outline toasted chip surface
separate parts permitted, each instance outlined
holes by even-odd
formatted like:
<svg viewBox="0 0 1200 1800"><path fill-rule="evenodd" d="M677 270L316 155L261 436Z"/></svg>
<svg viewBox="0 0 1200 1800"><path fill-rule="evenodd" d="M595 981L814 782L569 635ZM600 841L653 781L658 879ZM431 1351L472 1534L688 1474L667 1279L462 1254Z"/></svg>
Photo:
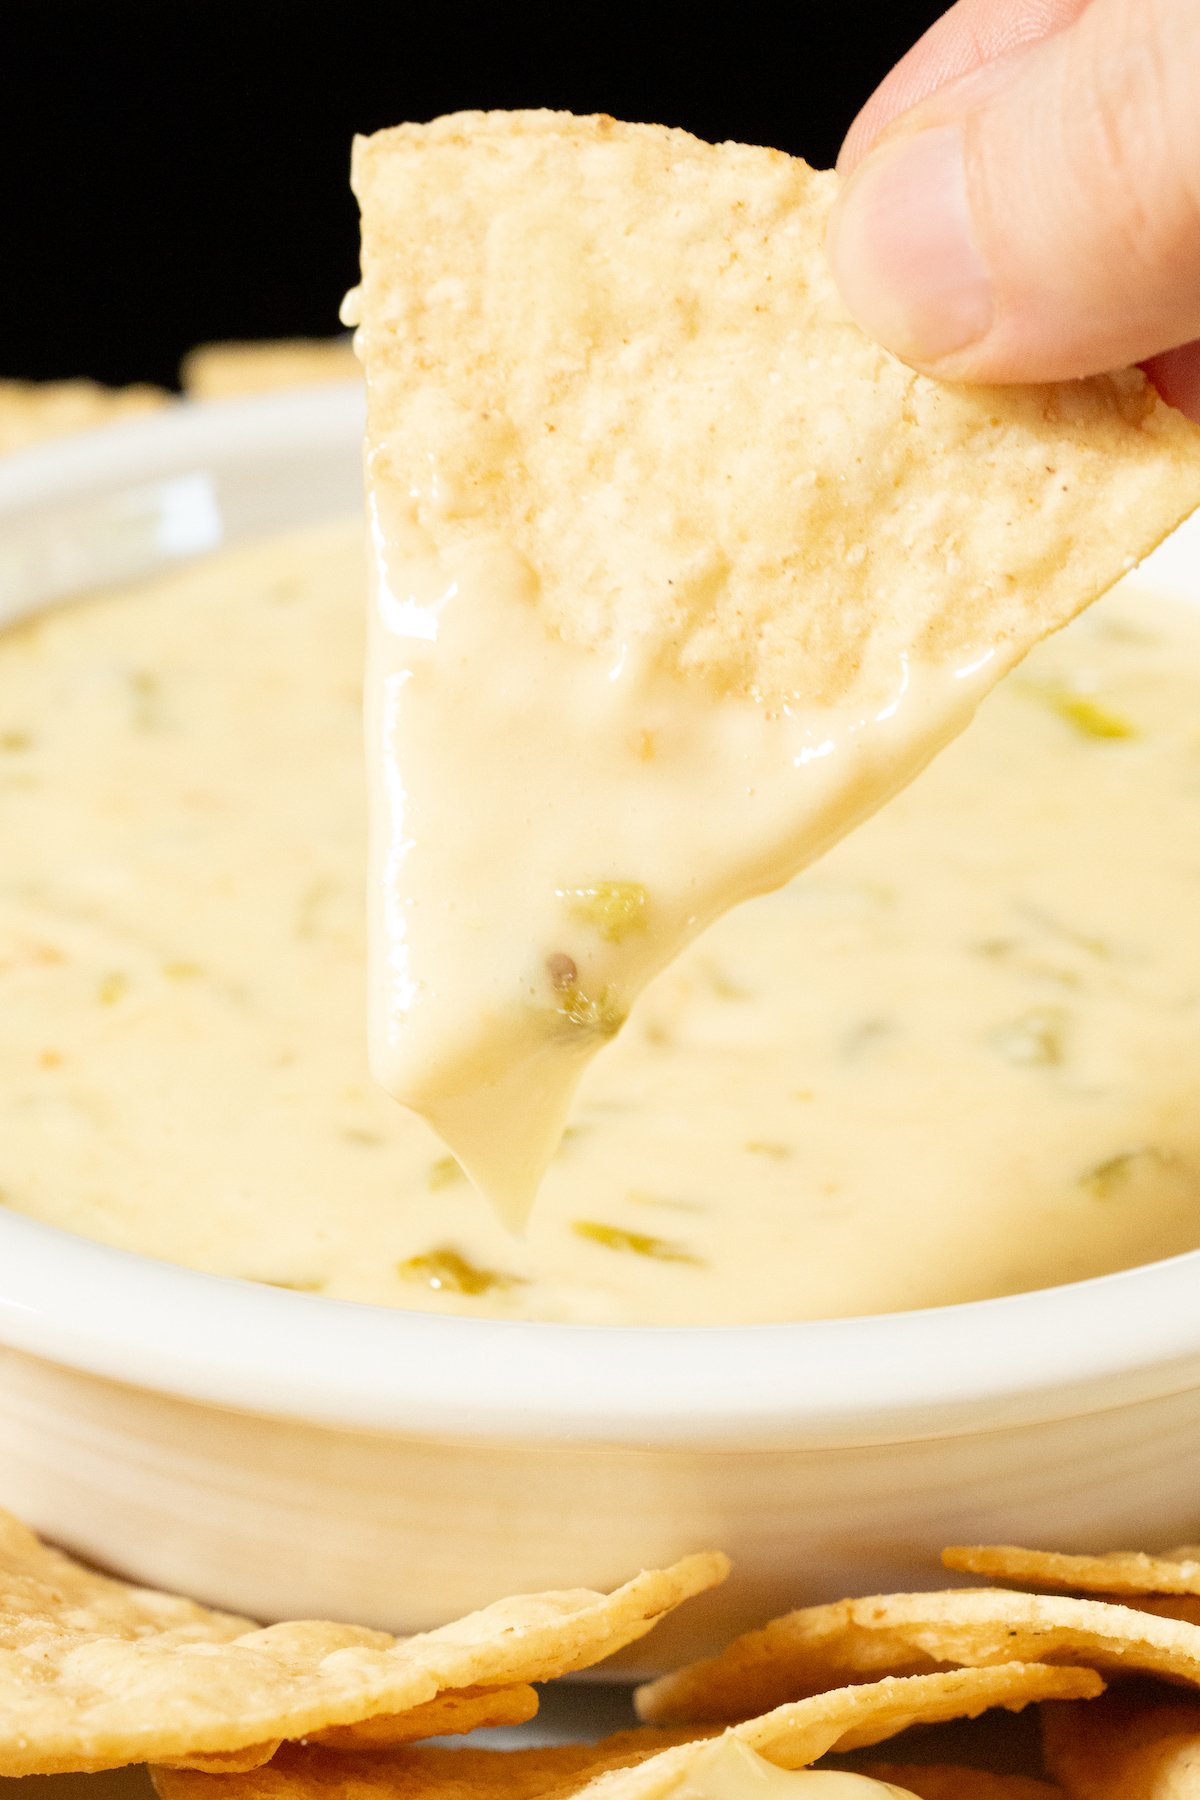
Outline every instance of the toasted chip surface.
<svg viewBox="0 0 1200 1800"><path fill-rule="evenodd" d="M469 1688L444 1692L431 1701L402 1714L382 1716L309 1734L309 1741L335 1749L350 1750L385 1749L431 1737L466 1734L478 1729L525 1724L536 1716L538 1709L537 1691L527 1683L498 1688Z"/></svg>
<svg viewBox="0 0 1200 1800"><path fill-rule="evenodd" d="M1138 372L1040 388L954 388L917 375L866 337L850 319L833 284L822 246L837 179L770 148L702 142L682 131L551 112L463 113L357 140L352 178L363 209L364 280L358 301L375 434L400 483L433 460L470 506L431 508L423 526L447 546L493 532L513 544L538 574L538 614L564 640L612 655L623 643L651 641L662 664L705 676L722 690L823 701L890 687L902 651L950 656L1014 636L1030 643L1093 599L1200 501L1200 433L1162 403Z"/></svg>
<svg viewBox="0 0 1200 1800"><path fill-rule="evenodd" d="M549 1800L575 1793L597 1774L645 1760L674 1745L692 1740L690 1733L644 1729L620 1733L594 1744L573 1743L505 1752L464 1747L422 1746L387 1752L348 1753L286 1745L269 1765L235 1779L223 1778L218 1785L209 1775L155 1767L151 1772L161 1800L299 1800L305 1795L341 1796L345 1800L372 1800L383 1795L438 1800Z"/></svg>
<svg viewBox="0 0 1200 1800"><path fill-rule="evenodd" d="M941 1558L947 1568L1026 1585L1093 1592L1109 1595L1134 1594L1200 1595L1200 1560L1192 1546L1162 1556L1122 1551L1090 1555L1039 1551L1008 1545L957 1546L946 1547Z"/></svg>
<svg viewBox="0 0 1200 1800"><path fill-rule="evenodd" d="M381 1800L419 1795L428 1800L562 1800L580 1791L597 1800L656 1800L671 1789L708 1747L710 1735L641 1729L592 1744L507 1752L427 1747L385 1753L351 1754L286 1746L269 1765L246 1774L221 1777L158 1769L152 1771L161 1800L327 1800ZM1070 1695L1082 1698L1102 1691L1103 1683L1092 1671L1012 1665L882 1682L817 1696L737 1726L732 1734L782 1768L802 1768L832 1749L879 1742L915 1724L975 1715L995 1705L1017 1709L1036 1700Z"/></svg>
<svg viewBox="0 0 1200 1800"><path fill-rule="evenodd" d="M158 409L169 402L169 395L163 390L143 383L116 390L86 379L63 381L35 382L0 380L0 454L10 453L50 439L93 428Z"/></svg>
<svg viewBox="0 0 1200 1800"><path fill-rule="evenodd" d="M973 1716L996 1706L1017 1710L1032 1702L1055 1697L1055 1684L1063 1679L1084 1684L1078 1698L1088 1698L1103 1691L1103 1681L1094 1671L1080 1668L1058 1669L1015 1661L993 1667L911 1677L888 1677L861 1685L838 1688L786 1704L731 1728L732 1734L770 1761L784 1768L803 1768L828 1752L878 1743L917 1724ZM586 1792L596 1800L659 1800L705 1747L701 1742L669 1750L635 1769L612 1772L594 1781Z"/></svg>
<svg viewBox="0 0 1200 1800"><path fill-rule="evenodd" d="M1028 1776L998 1773L957 1765L920 1765L870 1762L858 1765L866 1776L909 1790L921 1800L1063 1800L1061 1788ZM1054 1704L1080 1706L1074 1702Z"/></svg>
<svg viewBox="0 0 1200 1800"><path fill-rule="evenodd" d="M1200 1702L1188 1698L1164 1699L1161 1689L1142 1683L1129 1683L1111 1691L1099 1701L1082 1707L1075 1703L1053 1703L1041 1713L1046 1763L1068 1800L1193 1800L1200 1795Z"/></svg>
<svg viewBox="0 0 1200 1800"><path fill-rule="evenodd" d="M305 1742L340 1750L362 1752L399 1747L433 1737L461 1735L483 1728L520 1725L536 1717L539 1699L533 1686L523 1684L497 1689L475 1688L447 1691L403 1713L382 1715L352 1724L309 1732ZM177 1766L207 1773L243 1773L270 1762L284 1740L275 1738L231 1751L188 1752ZM164 1767L176 1766L164 1758Z"/></svg>
<svg viewBox="0 0 1200 1800"><path fill-rule="evenodd" d="M644 1634L664 1612L724 1577L728 1562L718 1554L688 1558L666 1571L645 1572L609 1596L582 1589L510 1598L429 1633L401 1641L369 1629L322 1622L295 1622L254 1630L248 1621L94 1575L43 1544L5 1514L0 1517L0 1775L96 1770L144 1760L176 1762L240 1752L239 1762L270 1753L272 1742L429 1706L448 1690L514 1688L589 1666Z"/></svg>
<svg viewBox="0 0 1200 1800"><path fill-rule="evenodd" d="M299 386L361 380L361 369L347 336L324 339L297 338L280 340L219 342L197 346L184 357L180 372L185 394L194 399L224 399Z"/></svg>
<svg viewBox="0 0 1200 1800"><path fill-rule="evenodd" d="M1015 1659L1157 1675L1177 1683L1200 1686L1200 1626L1129 1607L1092 1600L985 1589L877 1596L799 1610L738 1639L716 1658L690 1666L641 1689L637 1697L639 1716L656 1723L695 1721L719 1723L748 1716L761 1708L841 1683L870 1680L885 1674L913 1674L947 1665L981 1667Z"/></svg>

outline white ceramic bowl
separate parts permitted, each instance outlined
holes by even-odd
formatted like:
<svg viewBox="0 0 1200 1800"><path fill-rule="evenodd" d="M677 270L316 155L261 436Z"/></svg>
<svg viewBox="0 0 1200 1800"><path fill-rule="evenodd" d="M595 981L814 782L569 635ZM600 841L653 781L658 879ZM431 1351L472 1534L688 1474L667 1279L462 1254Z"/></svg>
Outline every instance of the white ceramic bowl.
<svg viewBox="0 0 1200 1800"><path fill-rule="evenodd" d="M738 1328L633 1329L471 1321L348 1304L190 1272L0 1213L0 1499L43 1531L106 1566L265 1618L327 1614L411 1632L516 1589L617 1582L638 1567L714 1544L732 1552L737 1572L726 1590L695 1604L638 1651L640 1669L661 1666L795 1601L935 1581L934 1552L946 1540L1005 1539L1074 1547L1159 1546L1200 1536L1200 1252L1056 1290L930 1311L832 1322ZM29 453L0 466L0 619L83 587L356 504L361 402L350 388L175 411ZM1200 594L1198 539L1183 533L1157 555L1154 580Z"/></svg>

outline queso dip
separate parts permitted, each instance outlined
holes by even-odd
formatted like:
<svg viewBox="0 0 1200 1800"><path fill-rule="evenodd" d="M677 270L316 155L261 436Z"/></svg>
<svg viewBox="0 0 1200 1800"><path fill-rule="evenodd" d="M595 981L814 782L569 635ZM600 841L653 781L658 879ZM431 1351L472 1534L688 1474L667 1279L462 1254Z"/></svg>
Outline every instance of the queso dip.
<svg viewBox="0 0 1200 1800"><path fill-rule="evenodd" d="M1126 586L1033 655L917 784L794 883L725 917L654 983L584 1078L569 1126L523 1238L509 1234L427 1128L373 1087L363 1049L364 810L360 707L363 552L350 522L221 555L128 591L77 602L0 637L0 1203L68 1230L200 1268L340 1298L474 1314L609 1323L718 1323L812 1318L935 1305L1089 1276L1200 1245L1200 612Z"/></svg>

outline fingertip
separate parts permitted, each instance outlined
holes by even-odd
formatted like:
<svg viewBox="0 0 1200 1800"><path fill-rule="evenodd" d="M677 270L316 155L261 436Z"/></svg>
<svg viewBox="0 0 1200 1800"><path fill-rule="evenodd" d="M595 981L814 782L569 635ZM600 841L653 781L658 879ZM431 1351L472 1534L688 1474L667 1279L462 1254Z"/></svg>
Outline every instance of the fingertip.
<svg viewBox="0 0 1200 1800"><path fill-rule="evenodd" d="M1144 371L1165 402L1200 425L1200 342L1192 342L1149 359L1142 364Z"/></svg>
<svg viewBox="0 0 1200 1800"><path fill-rule="evenodd" d="M956 362L987 335L995 304L989 275L976 244L967 189L963 135L958 125L948 125L908 134L879 146L844 185L831 220L828 247L834 275L848 308L865 330L906 362L931 371L948 358Z"/></svg>

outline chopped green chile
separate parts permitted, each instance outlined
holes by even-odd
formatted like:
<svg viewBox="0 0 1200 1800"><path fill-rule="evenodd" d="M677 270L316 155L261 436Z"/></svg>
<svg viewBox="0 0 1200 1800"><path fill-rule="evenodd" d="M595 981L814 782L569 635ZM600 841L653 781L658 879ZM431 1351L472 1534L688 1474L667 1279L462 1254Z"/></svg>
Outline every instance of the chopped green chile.
<svg viewBox="0 0 1200 1800"><path fill-rule="evenodd" d="M1099 1199L1108 1199L1117 1196L1130 1185L1140 1167L1144 1167L1148 1162L1161 1164L1164 1160L1160 1151L1151 1146L1141 1146L1112 1155L1086 1172L1082 1178L1083 1185Z"/></svg>
<svg viewBox="0 0 1200 1800"><path fill-rule="evenodd" d="M1085 692L1052 683L1024 681L1020 684L1024 692L1048 707L1061 719L1086 737L1102 740L1120 740L1137 738L1140 734L1131 721L1111 709Z"/></svg>
<svg viewBox="0 0 1200 1800"><path fill-rule="evenodd" d="M645 888L641 884L625 881L605 881L593 885L560 889L557 896L566 902L571 917L594 928L606 942L618 943L633 932L645 929L648 898Z"/></svg>
<svg viewBox="0 0 1200 1800"><path fill-rule="evenodd" d="M656 1261L700 1266L703 1261L678 1243L649 1234L598 1221L576 1219L571 1226L576 1235L611 1251L631 1254Z"/></svg>
<svg viewBox="0 0 1200 1800"><path fill-rule="evenodd" d="M426 1177L426 1185L430 1191L438 1192L465 1182L466 1178L461 1166L453 1156L447 1155L438 1158L430 1164Z"/></svg>
<svg viewBox="0 0 1200 1800"><path fill-rule="evenodd" d="M182 959L173 959L163 963L162 972L169 981L188 981L197 980L203 977L204 971L201 965L193 961Z"/></svg>
<svg viewBox="0 0 1200 1800"><path fill-rule="evenodd" d="M132 712L134 725L138 730L151 731L159 730L163 722L161 699L161 681L154 672L142 668L130 672L129 683L132 700Z"/></svg>
<svg viewBox="0 0 1200 1800"><path fill-rule="evenodd" d="M1052 1008L1036 1008L1010 1023L995 1028L989 1035L988 1042L995 1052L1012 1065L1020 1067L1057 1067L1065 1061L1067 1018L1060 1010Z"/></svg>
<svg viewBox="0 0 1200 1800"><path fill-rule="evenodd" d="M1112 961L1115 954L1113 944L1103 937L1089 932L1068 920L1059 917L1040 906L1023 902L1016 908L1024 919L1050 935L1084 952L1099 961Z"/></svg>
<svg viewBox="0 0 1200 1800"><path fill-rule="evenodd" d="M655 1209L683 1213L697 1214L704 1213L707 1209L703 1202L653 1194L638 1190L631 1190L625 1195L630 1204Z"/></svg>
<svg viewBox="0 0 1200 1800"><path fill-rule="evenodd" d="M401 1261L397 1266L397 1272L402 1280L420 1283L434 1290L470 1296L477 1296L508 1290L523 1284L520 1278L498 1270L478 1266L453 1247L443 1246Z"/></svg>
<svg viewBox="0 0 1200 1800"><path fill-rule="evenodd" d="M342 1133L343 1140L366 1148L379 1148L385 1145L387 1140L380 1133L355 1127L344 1127Z"/></svg>
<svg viewBox="0 0 1200 1800"><path fill-rule="evenodd" d="M607 988L602 988L596 996L590 996L575 984L562 989L556 1012L573 1025L605 1037L615 1036L625 1022L626 1012L610 995Z"/></svg>
<svg viewBox="0 0 1200 1800"><path fill-rule="evenodd" d="M727 1001L748 1001L754 996L745 986L734 981L720 965L705 957L697 957L696 962L697 972L701 974L711 991L717 998Z"/></svg>

